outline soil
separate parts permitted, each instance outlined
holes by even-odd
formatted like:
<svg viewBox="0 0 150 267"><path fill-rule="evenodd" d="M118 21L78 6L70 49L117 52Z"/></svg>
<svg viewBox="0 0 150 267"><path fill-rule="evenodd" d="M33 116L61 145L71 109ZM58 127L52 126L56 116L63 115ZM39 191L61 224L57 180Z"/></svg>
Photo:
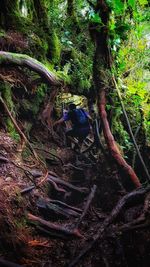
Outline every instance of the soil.
<svg viewBox="0 0 150 267"><path fill-rule="evenodd" d="M1 227L0 238L0 259L7 260L7 265L0 263L0 266L10 266L10 262L29 267L31 266L40 267L65 267L74 265L69 265L76 256L89 244L96 233L121 198L126 195L131 188L128 189L125 183L122 184L121 177L115 165L100 152L96 161L89 159L89 154L83 155L61 145L56 144L54 136L50 135L42 125L36 125L30 135L30 141L39 156L39 160L35 159L29 148L24 146L21 150L15 141L1 128L0 135L0 223ZM149 197L147 192L144 196L124 207L115 220L108 226L103 237L99 239L83 258L78 261L76 266L81 267L97 267L102 266L119 267L129 267L133 266L142 267L148 267L150 260ZM58 226L62 226L69 231L76 229L81 237L50 229L30 219L29 214L34 215ZM48 176L56 177L79 188L87 188L87 190L78 191L58 183L48 182ZM75 226L86 206L89 195L94 184L97 186L96 192L86 212L78 226L77 230ZM47 209L48 205L44 203L51 200L56 201L51 209ZM143 220L131 227L131 223L136 221L144 213ZM60 201L75 208L67 208L58 201ZM26 192L22 191L27 188ZM72 214L66 213L70 211Z"/></svg>

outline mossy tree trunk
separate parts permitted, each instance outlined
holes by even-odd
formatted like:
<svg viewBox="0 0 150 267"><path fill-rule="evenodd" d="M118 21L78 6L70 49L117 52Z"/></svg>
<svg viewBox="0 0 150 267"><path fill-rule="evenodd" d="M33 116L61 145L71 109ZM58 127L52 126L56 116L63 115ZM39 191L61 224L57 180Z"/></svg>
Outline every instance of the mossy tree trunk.
<svg viewBox="0 0 150 267"><path fill-rule="evenodd" d="M80 32L80 28L77 15L76 10L76 6L77 4L75 0L67 0L67 23L70 29L71 27L72 31L72 37L73 41L77 36L75 35L78 34Z"/></svg>
<svg viewBox="0 0 150 267"><path fill-rule="evenodd" d="M15 116L15 106L12 99L11 87L9 83L5 82L1 87L2 96L5 100L8 107L10 111L14 118ZM10 118L8 117L6 117L6 124L7 130L12 136L13 137L17 137L17 134L14 126Z"/></svg>
<svg viewBox="0 0 150 267"><path fill-rule="evenodd" d="M33 0L34 8L33 13L34 11L34 15L33 20L36 24L38 21L38 27L40 27L47 32L49 27L50 27L48 15L48 10L46 5L47 1L43 0Z"/></svg>
<svg viewBox="0 0 150 267"><path fill-rule="evenodd" d="M111 69L111 56L110 51L108 46L109 30L108 31L109 15L110 11L105 1L103 0L97 0L97 3L95 7L95 12L99 14L102 22L101 26L98 24L90 25L90 30L94 39L93 40L95 44L95 51L93 67L93 76L95 85L97 92L98 103L98 107L102 123L103 131L106 142L110 153L117 164L122 171L129 177L136 187L138 187L141 185L139 180L131 166L127 164L127 163L122 156L117 146L113 136L111 132L107 116L106 107L106 93L108 93L110 89L111 77L110 71Z"/></svg>
<svg viewBox="0 0 150 267"><path fill-rule="evenodd" d="M21 31L22 28L25 27L25 19L22 17L21 16L19 8L19 1L17 0L0 0L0 27L5 30L15 30L19 29Z"/></svg>
<svg viewBox="0 0 150 267"><path fill-rule="evenodd" d="M9 0L4 0L6 1L0 0L0 23L3 28L7 30L11 25L12 29L15 24L16 26L16 15L18 11L18 0L13 0L15 1Z"/></svg>
<svg viewBox="0 0 150 267"><path fill-rule="evenodd" d="M76 17L75 8L75 4L74 0L67 0L67 15L70 17L74 17L75 18Z"/></svg>
<svg viewBox="0 0 150 267"><path fill-rule="evenodd" d="M51 61L51 63L57 64L59 63L60 55L60 44L59 39L56 33L54 26L54 17L53 13L55 9L55 1L53 0L48 1L44 0L33 0L34 6L34 13L35 13L33 21L35 22L33 23L38 23L38 27L40 30L39 34L40 34L43 39L45 40L45 44L47 43L48 48L47 49L47 56Z"/></svg>

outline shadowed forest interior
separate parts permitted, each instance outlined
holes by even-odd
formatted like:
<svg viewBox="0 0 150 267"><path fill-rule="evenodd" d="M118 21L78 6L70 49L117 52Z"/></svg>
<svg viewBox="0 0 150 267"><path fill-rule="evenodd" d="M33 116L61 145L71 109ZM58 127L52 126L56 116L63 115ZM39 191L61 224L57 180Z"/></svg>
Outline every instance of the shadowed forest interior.
<svg viewBox="0 0 150 267"><path fill-rule="evenodd" d="M148 0L15 0L0 0L0 189L0 267L105 267L148 267L150 260L150 120L150 7Z"/></svg>

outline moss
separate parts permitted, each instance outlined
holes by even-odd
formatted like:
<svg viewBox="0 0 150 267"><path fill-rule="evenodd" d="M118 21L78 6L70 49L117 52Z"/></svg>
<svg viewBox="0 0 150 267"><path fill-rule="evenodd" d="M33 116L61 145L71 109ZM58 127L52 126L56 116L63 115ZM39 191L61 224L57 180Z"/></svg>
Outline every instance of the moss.
<svg viewBox="0 0 150 267"><path fill-rule="evenodd" d="M29 118L29 120L33 120L37 118L37 115L39 111L40 107L40 105L43 101L47 92L47 85L43 84L41 84L38 88L35 95L31 96L33 97L29 99L23 99L21 103L21 114L22 112L25 118ZM29 131L31 129L30 125L29 127ZM28 129L26 129L27 131L28 133Z"/></svg>
<svg viewBox="0 0 150 267"><path fill-rule="evenodd" d="M68 71L71 81L72 92L76 93L79 92L84 94L84 91L86 91L90 89L92 84L92 79L91 75L92 71L92 62L90 58L83 53L82 53L75 49L72 49L71 51L70 62L71 62L70 66L70 70Z"/></svg>
<svg viewBox="0 0 150 267"><path fill-rule="evenodd" d="M51 35L50 33L49 46L50 44L49 52L50 58L54 64L59 64L61 51L61 45L58 37L55 31L53 29Z"/></svg>
<svg viewBox="0 0 150 267"><path fill-rule="evenodd" d="M22 153L22 158L25 159L29 159L32 154L31 153L30 149L27 147L26 146Z"/></svg>
<svg viewBox="0 0 150 267"><path fill-rule="evenodd" d="M31 56L35 57L35 54L37 59L43 62L45 60L48 49L48 44L46 40L41 38L36 34L33 33L28 36L30 49L31 52L30 53Z"/></svg>
<svg viewBox="0 0 150 267"><path fill-rule="evenodd" d="M9 110L14 118L15 118L16 113L14 105L12 98L12 93L11 88L9 84L5 82L6 83L1 84L0 88L2 93L2 96ZM11 137L17 141L21 140L20 139L20 137L18 133L17 133L13 123L9 117L8 116L4 119L5 121L5 122L7 129L8 133L10 133Z"/></svg>
<svg viewBox="0 0 150 267"><path fill-rule="evenodd" d="M3 37L7 36L6 35L5 31L1 29L0 30L0 38Z"/></svg>
<svg viewBox="0 0 150 267"><path fill-rule="evenodd" d="M71 76L66 73L63 71L58 71L57 74L58 78L60 78L60 80L64 80L62 81L68 85L71 85L72 83Z"/></svg>

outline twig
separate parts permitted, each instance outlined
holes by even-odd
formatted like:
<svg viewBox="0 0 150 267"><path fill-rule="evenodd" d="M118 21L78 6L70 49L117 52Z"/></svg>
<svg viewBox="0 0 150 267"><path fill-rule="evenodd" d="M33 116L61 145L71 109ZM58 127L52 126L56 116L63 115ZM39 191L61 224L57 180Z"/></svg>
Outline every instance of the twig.
<svg viewBox="0 0 150 267"><path fill-rule="evenodd" d="M78 228L81 222L85 216L93 199L94 198L97 187L98 186L94 185L93 188L92 188L87 200L85 207L80 217L75 226L75 228Z"/></svg>

